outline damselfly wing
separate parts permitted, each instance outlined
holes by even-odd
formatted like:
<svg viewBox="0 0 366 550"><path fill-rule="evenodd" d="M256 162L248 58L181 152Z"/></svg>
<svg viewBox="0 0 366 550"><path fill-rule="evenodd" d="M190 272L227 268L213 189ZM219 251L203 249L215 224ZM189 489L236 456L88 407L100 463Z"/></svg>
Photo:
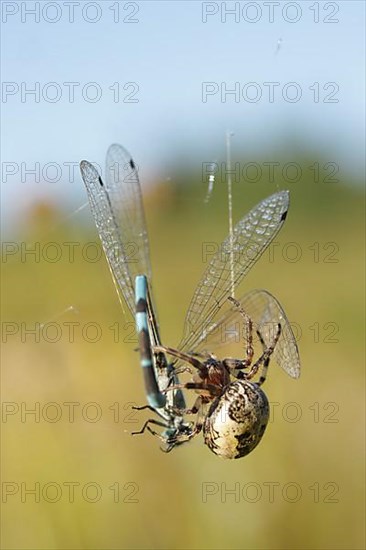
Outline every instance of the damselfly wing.
<svg viewBox="0 0 366 550"><path fill-rule="evenodd" d="M173 376L167 360L162 352L154 352L152 347L160 345L159 329L151 294L151 268L148 239L140 183L136 165L128 151L118 144L114 144L109 147L106 158L106 171L104 180L90 161L84 161L80 163L81 174L85 184L92 213L122 307L126 303L133 317L135 317L135 278L142 275L146 278L146 291L148 310L146 311L147 337L141 341L146 348L140 350L147 398L149 405L162 419L167 431L162 437L169 449L171 434L181 429L185 434L190 427L184 425L183 420L176 411L185 407L184 397L180 390L173 390L167 394L162 393L172 381L177 383L178 379ZM153 364L145 364L143 358L150 354ZM137 323L137 328L141 330L141 323Z"/></svg>

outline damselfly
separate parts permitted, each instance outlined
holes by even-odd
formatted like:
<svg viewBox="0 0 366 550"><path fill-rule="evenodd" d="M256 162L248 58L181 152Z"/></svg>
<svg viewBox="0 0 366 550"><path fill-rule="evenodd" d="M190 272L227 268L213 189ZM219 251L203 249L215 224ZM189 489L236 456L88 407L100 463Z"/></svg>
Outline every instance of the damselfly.
<svg viewBox="0 0 366 550"><path fill-rule="evenodd" d="M153 351L152 346L160 346L160 336L151 294L148 287L148 280L151 284L151 269L148 239L140 185L137 168L130 154L120 145L114 144L107 150L105 180L103 180L93 165L87 161L81 161L80 166L82 177L86 186L92 213L121 304L125 301L131 313L135 318L135 279L140 282L136 285L137 307L136 320L139 340L141 359L148 405L140 408L148 408L157 413L161 420L149 421L143 428L142 432L146 427L155 434L149 424L154 423L166 429L160 436L164 444L164 450L169 451L174 446L190 438L192 430L192 422L186 423L178 412L186 407L181 389L174 389L167 394L162 393L170 384L178 384L179 380L174 374L173 368L167 361L163 352Z"/></svg>
<svg viewBox="0 0 366 550"><path fill-rule="evenodd" d="M146 422L141 432L147 429L166 443L166 451L192 438L203 429L205 441L212 451L225 458L238 458L249 453L260 441L268 421L268 401L260 386L264 381L271 355L290 376L297 378L301 370L295 337L280 303L266 290L254 290L238 301L230 296L279 231L285 221L289 204L289 191L281 191L263 200L238 223L209 264L195 292L186 316L184 337L176 350L161 345L151 297L145 276L136 278L136 295L139 305L137 313L137 327L140 334L141 363L145 372L145 385L150 409L158 413L162 420L151 419ZM120 296L124 298L133 313L133 276L145 274L150 281L150 268L147 237L137 172L130 155L121 147L113 145L107 153L107 180L105 185L92 165L85 161L81 162L81 171L88 190L89 199L101 240ZM215 344L222 343L222 329L226 330L225 343L230 342L241 334L243 327L244 331L242 341L246 341L246 358L242 360L228 358L221 361L209 352ZM199 396L191 409L185 408L182 388L195 389ZM263 348L260 358L252 365L253 353L253 325ZM131 242L137 244L138 262L131 265L126 254L126 246ZM195 368L196 380L179 385L178 373ZM127 166L131 173L129 178L115 177L116 165ZM167 430L159 435L151 428L151 424L163 425ZM184 422L185 415L198 413L196 423ZM258 383L250 382L261 366L262 373ZM175 364L169 365L164 354L170 354L176 358ZM114 165L114 178L108 175ZM182 362L188 363L191 367L183 367Z"/></svg>

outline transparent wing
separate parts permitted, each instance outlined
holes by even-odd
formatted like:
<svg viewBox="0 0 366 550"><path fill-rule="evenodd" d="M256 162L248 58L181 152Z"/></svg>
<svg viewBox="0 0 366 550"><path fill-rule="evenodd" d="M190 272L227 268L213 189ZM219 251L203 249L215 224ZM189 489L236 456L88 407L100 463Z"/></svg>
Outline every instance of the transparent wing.
<svg viewBox="0 0 366 550"><path fill-rule="evenodd" d="M94 166L87 161L81 161L80 166L82 177L86 186L91 209L102 244L117 290L121 303L125 300L133 316L135 315L134 291L134 278L136 274L144 273L151 281L151 270L150 266L148 241L140 185L137 170L130 154L122 146L114 144L108 149L106 163L106 179L104 183Z"/></svg>
<svg viewBox="0 0 366 550"><path fill-rule="evenodd" d="M184 337L177 349L184 351L193 351L201 335L205 331L205 327L209 327L232 291L232 285L237 286L259 258L281 228L285 220L289 206L289 191L281 191L265 199L252 209L234 228L232 237L228 236L210 262L194 294L186 316L184 328Z"/></svg>
<svg viewBox="0 0 366 550"><path fill-rule="evenodd" d="M140 183L137 168L129 152L120 145L112 144L107 151L106 160L106 187L111 200L119 231L122 238L130 272L134 281L136 275L145 274L151 286L151 268L149 252L149 245Z"/></svg>
<svg viewBox="0 0 366 550"><path fill-rule="evenodd" d="M283 368L291 377L296 378L300 377L300 361L296 339L289 321L279 301L266 290L253 290L242 297L239 301L242 308L249 315L253 322L254 340L256 339L256 333L258 329L267 347L272 344L277 330L277 324L281 324L281 335L276 345L273 356L277 364ZM246 341L245 320L236 306L230 304L230 308L215 322L205 328L200 334L192 351L199 351L212 352L216 349L239 344L242 356Z"/></svg>

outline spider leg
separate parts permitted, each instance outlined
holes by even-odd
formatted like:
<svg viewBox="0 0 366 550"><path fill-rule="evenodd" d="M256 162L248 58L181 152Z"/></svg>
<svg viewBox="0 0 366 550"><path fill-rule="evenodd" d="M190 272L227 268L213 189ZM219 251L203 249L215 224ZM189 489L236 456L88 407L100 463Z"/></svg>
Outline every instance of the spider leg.
<svg viewBox="0 0 366 550"><path fill-rule="evenodd" d="M205 382L188 382L184 384L179 384L171 386L165 389L162 393L165 393L172 390L179 389L190 389L205 392L209 392L210 396L215 397L221 395L222 391L222 388L214 384L208 384Z"/></svg>
<svg viewBox="0 0 366 550"><path fill-rule="evenodd" d="M205 417L202 411L202 404L199 410L196 421L196 423L192 431L192 437L198 435L202 430L203 425L205 420Z"/></svg>
<svg viewBox="0 0 366 550"><path fill-rule="evenodd" d="M180 409L176 407L172 407L172 411L176 414L185 415L196 414L200 409L202 405L202 399L199 395L191 408L184 409Z"/></svg>
<svg viewBox="0 0 366 550"><path fill-rule="evenodd" d="M202 359L205 360L209 357L210 354L205 350L204 350L200 352L196 351L195 353L194 351L189 354L193 357L197 357Z"/></svg>
<svg viewBox="0 0 366 550"><path fill-rule="evenodd" d="M262 345L264 350L261 356L251 368L249 372L246 376L247 379L251 379L257 372L261 364L263 365L261 375L258 384L259 386L263 384L266 378L267 373L271 355L273 354L276 345L279 339L281 334L282 328L279 322L277 326L277 331L273 341L271 345L267 347L259 330L257 330L257 333Z"/></svg>
<svg viewBox="0 0 366 550"><path fill-rule="evenodd" d="M193 374L193 372L191 368L187 366L183 366L181 367L175 368L175 366L170 375L171 379L173 379L175 375L178 375L187 372L191 374Z"/></svg>
<svg viewBox="0 0 366 550"><path fill-rule="evenodd" d="M198 370L201 378L205 377L207 370L206 366L202 362L198 360L193 356L172 348L163 346L154 346L153 349L155 351L166 353L171 355L189 364Z"/></svg>
<svg viewBox="0 0 366 550"><path fill-rule="evenodd" d="M242 316L244 320L246 332L246 356L244 360L240 360L228 358L223 361L229 369L243 369L247 368L251 365L254 354L253 341L253 323L251 318L244 310L238 301L234 297L229 297L228 300L238 309Z"/></svg>

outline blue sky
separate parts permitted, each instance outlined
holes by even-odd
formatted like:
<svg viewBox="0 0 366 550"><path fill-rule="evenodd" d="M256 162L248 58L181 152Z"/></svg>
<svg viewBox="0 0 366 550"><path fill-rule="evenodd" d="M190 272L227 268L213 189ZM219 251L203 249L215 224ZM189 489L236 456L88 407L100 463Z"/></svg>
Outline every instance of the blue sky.
<svg viewBox="0 0 366 550"><path fill-rule="evenodd" d="M178 156L199 163L224 155L224 135L227 128L235 133L233 152L250 160L262 152L286 155L289 140L323 153L328 160L362 175L364 156L364 12L365 2L155 2L103 2L73 2L74 15L68 2L2 2L2 191L5 222L12 221L18 210L37 198L46 197L78 204L85 199L81 180L75 168L74 182L67 167L85 158L102 164L108 144L119 141L130 150L140 166L143 178L148 181L154 174L165 175L172 160ZM25 172L39 162L40 182ZM39 90L39 98L25 92L31 88ZM74 100L70 101L70 86L74 87ZM202 101L205 88L212 91ZM235 88L239 95L224 93ZM268 95L271 87L274 94L271 102ZM61 174L53 167L60 166Z"/></svg>

